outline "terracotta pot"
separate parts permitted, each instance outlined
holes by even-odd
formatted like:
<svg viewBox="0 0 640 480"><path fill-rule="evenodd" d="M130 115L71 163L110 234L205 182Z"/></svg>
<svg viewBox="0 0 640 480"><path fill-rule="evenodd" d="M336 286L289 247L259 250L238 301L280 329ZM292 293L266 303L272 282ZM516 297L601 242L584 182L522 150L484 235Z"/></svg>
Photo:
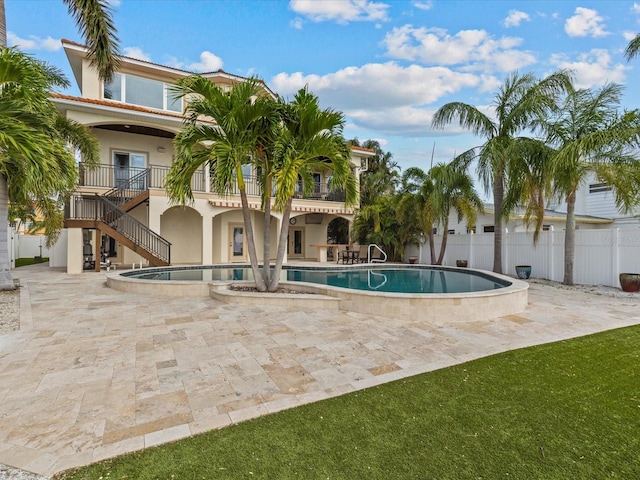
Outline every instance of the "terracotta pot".
<svg viewBox="0 0 640 480"><path fill-rule="evenodd" d="M531 274L531 266L529 265L518 265L516 266L515 267L516 273L519 279L525 279L523 280L529 279L529 278Z"/></svg>
<svg viewBox="0 0 640 480"><path fill-rule="evenodd" d="M634 273L619 273L619 279L622 290L626 292L636 292L640 291L640 274Z"/></svg>

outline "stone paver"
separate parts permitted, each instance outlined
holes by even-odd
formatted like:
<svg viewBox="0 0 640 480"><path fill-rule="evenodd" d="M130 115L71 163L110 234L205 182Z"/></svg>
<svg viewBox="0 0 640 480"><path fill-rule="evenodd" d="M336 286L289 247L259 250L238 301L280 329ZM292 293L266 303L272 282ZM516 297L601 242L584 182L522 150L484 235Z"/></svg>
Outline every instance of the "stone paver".
<svg viewBox="0 0 640 480"><path fill-rule="evenodd" d="M574 337L618 327L640 323L640 296L621 299L559 289L547 285L531 284L528 308L520 314L483 321L448 323L446 317L432 323L421 319L420 310L408 318L385 318L339 311L327 312L306 308L302 301L296 308L227 305L213 299L185 299L126 294L105 287L103 274L93 273L72 276L41 266L21 267L21 330L0 337L0 463L46 475L73 467L239 422L254 417L507 350Z"/></svg>

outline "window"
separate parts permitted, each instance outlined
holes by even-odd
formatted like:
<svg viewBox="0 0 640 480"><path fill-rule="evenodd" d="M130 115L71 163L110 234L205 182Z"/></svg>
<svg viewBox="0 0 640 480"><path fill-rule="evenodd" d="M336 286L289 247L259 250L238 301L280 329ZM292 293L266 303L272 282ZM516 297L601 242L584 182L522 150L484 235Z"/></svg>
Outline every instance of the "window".
<svg viewBox="0 0 640 480"><path fill-rule="evenodd" d="M597 183L595 184L590 184L589 187L589 193L595 193L611 191L612 190L611 186L606 183Z"/></svg>
<svg viewBox="0 0 640 480"><path fill-rule="evenodd" d="M104 85L103 95L105 99L109 99L126 103L166 110L177 112L182 112L182 99L174 100L169 90L169 86L159 81L144 78L126 74L115 74L113 80L109 83Z"/></svg>
<svg viewBox="0 0 640 480"><path fill-rule="evenodd" d="M543 231L550 231L551 229L551 225L543 225L542 228Z"/></svg>
<svg viewBox="0 0 640 480"><path fill-rule="evenodd" d="M455 234L455 229L449 229L448 232L448 234L452 235Z"/></svg>
<svg viewBox="0 0 640 480"><path fill-rule="evenodd" d="M493 233L495 232L494 225L485 225L487 226L483 226L483 233Z"/></svg>

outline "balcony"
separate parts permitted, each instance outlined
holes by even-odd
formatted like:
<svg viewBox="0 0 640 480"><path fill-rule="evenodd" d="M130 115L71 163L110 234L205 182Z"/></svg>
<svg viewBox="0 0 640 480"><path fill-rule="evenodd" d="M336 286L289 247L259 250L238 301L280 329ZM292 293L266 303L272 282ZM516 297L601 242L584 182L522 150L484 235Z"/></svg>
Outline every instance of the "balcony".
<svg viewBox="0 0 640 480"><path fill-rule="evenodd" d="M110 189L114 188L134 177L144 179L134 183L130 186L140 190L151 189L163 189L170 167L152 165L148 168L119 168L109 165L100 165L94 169L87 169L84 164L79 163L79 187L92 187ZM345 202L345 192L341 190L330 190L328 183L316 182L312 192L306 195L302 194L303 186L299 184L294 198L314 201ZM191 182L191 188L194 193L211 193L211 188L207 189L204 171L200 170L193 175ZM255 177L245 177L245 184L248 196L260 196L260 187ZM230 195L239 195L237 188ZM143 171L148 171L148 175L140 175Z"/></svg>

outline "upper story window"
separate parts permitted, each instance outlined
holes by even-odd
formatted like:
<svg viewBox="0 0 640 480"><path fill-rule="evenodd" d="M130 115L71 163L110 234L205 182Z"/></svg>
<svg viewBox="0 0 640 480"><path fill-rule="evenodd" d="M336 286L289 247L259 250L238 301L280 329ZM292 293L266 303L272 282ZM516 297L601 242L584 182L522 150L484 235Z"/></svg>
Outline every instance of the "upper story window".
<svg viewBox="0 0 640 480"><path fill-rule="evenodd" d="M173 100L172 96L169 91L168 85L162 82L148 79L127 74L121 74L117 73L111 82L104 85L104 98L121 102L182 113L182 103L181 99Z"/></svg>
<svg viewBox="0 0 640 480"><path fill-rule="evenodd" d="M595 193L611 191L612 190L611 186L606 183L596 183L594 184L590 184L589 187L589 193Z"/></svg>

